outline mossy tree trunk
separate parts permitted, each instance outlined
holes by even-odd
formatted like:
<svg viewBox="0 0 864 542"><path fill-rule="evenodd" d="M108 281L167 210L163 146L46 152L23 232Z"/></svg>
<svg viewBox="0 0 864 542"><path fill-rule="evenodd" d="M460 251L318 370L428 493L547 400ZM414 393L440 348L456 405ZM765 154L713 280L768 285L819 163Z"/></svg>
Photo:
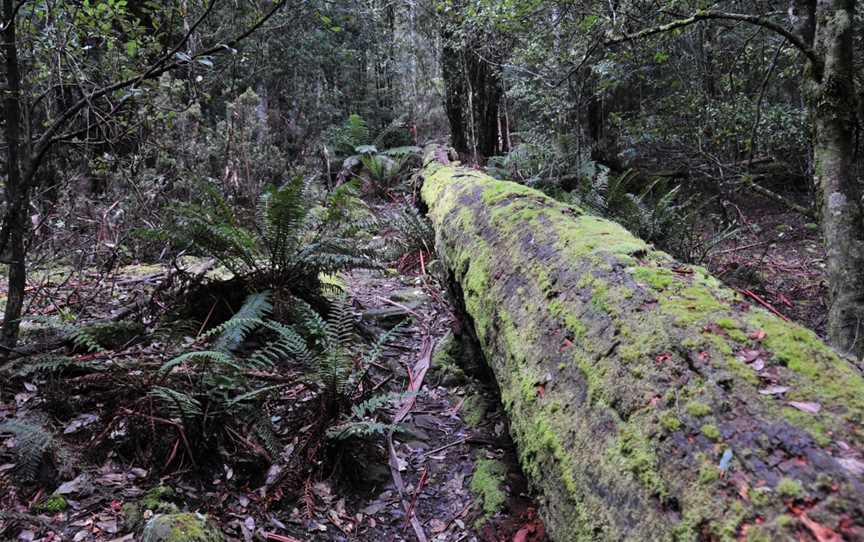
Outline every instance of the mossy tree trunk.
<svg viewBox="0 0 864 542"><path fill-rule="evenodd" d="M815 91L811 99L815 120L814 156L815 160L815 182L822 210L822 227L827 253L826 259L830 291L830 305L828 321L828 333L832 343L839 349L864 359L864 217L862 195L854 174L854 145L857 120L857 110L854 77L853 44L855 0L831 0L818 2L815 29L815 47L825 61L821 73L813 73Z"/></svg>
<svg viewBox="0 0 864 542"><path fill-rule="evenodd" d="M428 154L422 194L436 231L437 247L500 388L523 469L541 498L542 511L552 538L557 541L736 540L805 540L832 532L849 540L864 540L864 432L864 378L809 331L767 313L720 284L702 268L685 266L638 240L616 224L589 215L521 185L497 181L474 170L437 164Z"/></svg>

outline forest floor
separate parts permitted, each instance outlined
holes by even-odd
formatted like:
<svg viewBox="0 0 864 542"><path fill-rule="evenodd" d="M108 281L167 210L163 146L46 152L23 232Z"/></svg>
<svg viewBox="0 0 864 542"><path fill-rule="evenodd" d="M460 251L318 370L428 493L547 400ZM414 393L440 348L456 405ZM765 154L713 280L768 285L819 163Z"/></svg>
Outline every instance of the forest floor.
<svg viewBox="0 0 864 542"><path fill-rule="evenodd" d="M428 255L382 273L356 272L339 277L351 302L359 331L369 341L402 323L387 351L369 370L365 383L375 392L421 391L386 411L386 416L405 416L391 441L380 435L366 441L332 445L309 477L295 491L300 497L274 503L265 492L268 481L216 461L203 471L178 458L176 447L163 464L144 463L142 455L110 448L117 428L117 396L105 391L118 383L99 382L99 373L74 374L62 383L49 372L0 386L0 421L39 419L54 431L55 464L39 472L37 484L15 484L16 465L9 458L15 439L0 439L0 539L26 541L131 541L152 512L177 509L209 513L230 540L291 542L311 540L342 541L416 540L418 530L428 541L542 542L546 536L516 459L494 382L481 360L467 358L458 347L461 323ZM737 235L716 248L706 262L710 270L751 300L823 334L826 313L824 255L817 230L798 215L759 198L741 198L732 205L742 226ZM61 318L72 312L85 319L109 318L135 299L148 299L167 310L158 292L173 270L163 265L135 265L107 273L60 268L34 274L29 291L30 313ZM82 363L129 368L118 389L140 388L135 367L162 364L189 345L190 340L172 347L157 336L146 341L124 341L99 354L70 352ZM287 388L267 407L282 439L292 448L292 437L313 431L317 396L298 383ZM220 278L220 272L192 259L182 262L189 274ZM63 509L45 508L47 496L62 495ZM382 216L402 203L392 202L374 210ZM151 436L160 420L150 420Z"/></svg>
<svg viewBox="0 0 864 542"><path fill-rule="evenodd" d="M341 276L362 335L371 339L405 320L383 357L368 371L367 384L376 392L401 392L415 385L421 392L397 406L410 406L391 442L379 435L365 442L336 443L299 490L300 496L283 504L261 497L268 482L216 460L202 472L176 453L181 438L164 463L143 462L140 454L111 446L116 433L122 433L117 410L137 408L131 400L110 393L110 388L128 389L140 366L157 366L177 354L165 341L129 341L97 354L71 352L77 362L124 367L122 381L97 384L100 373L53 375L36 374L0 388L0 420L39 420L52 430L51 462L40 470L36 484L16 484L16 466L9 453L17 444L14 438L0 439L0 539L43 542L136 541L142 520L159 511L186 510L209 514L230 540L291 542L312 540L349 541L417 540L418 529L429 541L493 541L542 542L546 535L519 469L495 386L479 360L460 360L453 333L460 325L439 281L417 265L402 274L391 268L387 273L357 272ZM97 272L73 273L63 269L34 275L31 312L53 317L74 309L86 318L107 318L134 299L149 299L171 273L167 267L137 264L106 276ZM284 441L293 446L290 435L307 433L315 416L315 396L299 384L283 391L267 408ZM191 274L207 269L198 261L187 262ZM52 509L50 496L62 496L63 506ZM138 443L138 449L157 450L156 444ZM159 418L149 421L150 431L159 431ZM386 410L388 416L396 416L398 408Z"/></svg>
<svg viewBox="0 0 864 542"><path fill-rule="evenodd" d="M731 207L740 226L737 234L716 247L706 262L709 270L728 285L737 289L754 304L759 304L778 314L813 330L821 337L825 336L828 292L825 265L825 252L818 227L800 214L764 197L748 194L735 199Z"/></svg>

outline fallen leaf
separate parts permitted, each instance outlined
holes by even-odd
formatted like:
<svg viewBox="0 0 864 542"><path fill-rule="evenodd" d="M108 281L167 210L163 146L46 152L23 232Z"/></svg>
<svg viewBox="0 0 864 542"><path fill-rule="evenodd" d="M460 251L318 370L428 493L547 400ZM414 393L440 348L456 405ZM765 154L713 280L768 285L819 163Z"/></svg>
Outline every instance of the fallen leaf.
<svg viewBox="0 0 864 542"><path fill-rule="evenodd" d="M845 469L857 476L861 476L864 472L864 463L854 458L843 458L837 460L840 465Z"/></svg>
<svg viewBox="0 0 864 542"><path fill-rule="evenodd" d="M745 349L738 352L737 356L739 360L748 363L754 362L756 360L760 357L762 353L760 350L752 349Z"/></svg>
<svg viewBox="0 0 864 542"><path fill-rule="evenodd" d="M760 329L755 331L749 335L749 338L753 340L759 341L763 340L766 336L767 335L765 331Z"/></svg>
<svg viewBox="0 0 864 542"><path fill-rule="evenodd" d="M805 402L789 401L787 404L799 410L809 413L814 414L818 413L821 409L821 405L818 403L809 402Z"/></svg>
<svg viewBox="0 0 864 542"><path fill-rule="evenodd" d="M770 386L763 389L759 390L759 393L763 395L779 395L788 392L791 388L784 386Z"/></svg>

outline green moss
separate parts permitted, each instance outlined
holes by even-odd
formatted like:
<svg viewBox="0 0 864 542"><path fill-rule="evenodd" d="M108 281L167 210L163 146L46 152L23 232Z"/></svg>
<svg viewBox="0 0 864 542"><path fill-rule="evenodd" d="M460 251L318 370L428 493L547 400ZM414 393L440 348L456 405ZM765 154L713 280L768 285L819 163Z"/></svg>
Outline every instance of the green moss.
<svg viewBox="0 0 864 542"><path fill-rule="evenodd" d="M694 417L703 417L709 415L712 411L710 406L697 400L693 400L688 402L685 408L690 415Z"/></svg>
<svg viewBox="0 0 864 542"><path fill-rule="evenodd" d="M681 423L677 416L673 411L667 411L660 415L660 424L663 428L669 432L677 431L681 427Z"/></svg>
<svg viewBox="0 0 864 542"><path fill-rule="evenodd" d="M464 401L461 410L461 414L464 421L471 427L477 427L484 421L488 408L487 402L483 396L479 394L475 394L467 397Z"/></svg>
<svg viewBox="0 0 864 542"><path fill-rule="evenodd" d="M618 438L616 444L610 449L610 453L621 461L626 469L632 473L644 488L652 494L662 498L668 495L668 491L658 469L658 461L655 451L655 445L643 432L641 425L637 420L620 426Z"/></svg>
<svg viewBox="0 0 864 542"><path fill-rule="evenodd" d="M436 346L431 360L430 369L432 373L439 383L445 385L460 385L465 383L467 379L465 372L459 364L457 360L461 355L461 346L452 333L448 333Z"/></svg>
<svg viewBox="0 0 864 542"><path fill-rule="evenodd" d="M63 511L67 509L68 505L67 501L62 495L54 494L34 506L34 511L38 513L55 514Z"/></svg>
<svg viewBox="0 0 864 542"><path fill-rule="evenodd" d="M798 522L796 518L790 515L786 514L781 514L775 519L775 523L780 527L784 529L789 529L793 528L797 526Z"/></svg>
<svg viewBox="0 0 864 542"><path fill-rule="evenodd" d="M176 513L174 514L162 514L154 516L146 525L142 534L142 542L223 542L224 538L220 531L204 516L192 513Z"/></svg>
<svg viewBox="0 0 864 542"><path fill-rule="evenodd" d="M750 499L753 504L760 507L765 506L772 504L772 492L769 488L765 487L759 487L757 488L753 488L749 493Z"/></svg>
<svg viewBox="0 0 864 542"><path fill-rule="evenodd" d="M704 486L710 485L720 479L720 471L717 465L716 465L702 454L697 454L697 457L700 464L698 479L700 483Z"/></svg>
<svg viewBox="0 0 864 542"><path fill-rule="evenodd" d="M728 317L723 317L717 319L715 323L720 327L727 331L735 330L739 330L741 328L741 324L733 319Z"/></svg>
<svg viewBox="0 0 864 542"><path fill-rule="evenodd" d="M833 412L825 409L816 414L796 412L792 409L783 409L783 416L792 423L806 430L820 443L827 443L830 432L842 430L846 423L856 425L864 424L864 377L846 361L838 356L811 331L796 325L784 322L762 311L754 311L747 320L750 327L765 331L764 345L774 356L777 361L787 367L791 373L786 383L791 389L788 399L843 407Z"/></svg>
<svg viewBox="0 0 864 542"><path fill-rule="evenodd" d="M783 477L778 483L775 489L780 496L791 498L798 498L804 495L804 488L802 483L798 480L786 477Z"/></svg>
<svg viewBox="0 0 864 542"><path fill-rule="evenodd" d="M571 312L569 308L559 299L555 299L548 304L549 311L555 316L563 320L567 329L573 333L575 339L581 339L585 337L587 330L583 322Z"/></svg>
<svg viewBox="0 0 864 542"><path fill-rule="evenodd" d="M718 318L716 324L725 330L730 339L739 343L745 343L748 339L747 334L742 331L742 324L736 320L726 317Z"/></svg>
<svg viewBox="0 0 864 542"><path fill-rule="evenodd" d="M701 433L711 440L715 441L719 441L721 437L720 432L716 425L712 424L704 424L700 429Z"/></svg>
<svg viewBox="0 0 864 542"><path fill-rule="evenodd" d="M163 506L167 504L176 497L176 493L170 486L160 485L151 489L141 498L140 503L144 509L153 510L160 510Z"/></svg>
<svg viewBox="0 0 864 542"><path fill-rule="evenodd" d="M813 438L815 442L821 446L827 446L831 443L832 439L828 429L822 421L823 417L806 412L804 412L792 407L782 407L781 412L782 416L793 425L807 431Z"/></svg>
<svg viewBox="0 0 864 542"><path fill-rule="evenodd" d="M503 489L505 482L506 467L499 461L482 458L476 462L473 476L471 481L470 488L480 502L486 518L493 515L501 510L506 500L506 495Z"/></svg>
<svg viewBox="0 0 864 542"><path fill-rule="evenodd" d="M675 280L672 272L662 267L637 267L633 273L634 278L638 281L646 283L656 290L661 291L667 289Z"/></svg>

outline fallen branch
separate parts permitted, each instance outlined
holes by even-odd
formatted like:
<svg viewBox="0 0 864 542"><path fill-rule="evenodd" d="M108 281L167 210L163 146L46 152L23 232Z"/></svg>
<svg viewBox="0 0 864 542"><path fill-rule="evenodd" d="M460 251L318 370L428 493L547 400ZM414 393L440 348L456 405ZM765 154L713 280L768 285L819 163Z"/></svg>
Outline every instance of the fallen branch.
<svg viewBox="0 0 864 542"><path fill-rule="evenodd" d="M781 318L786 321L790 319L781 313L769 303L765 300L750 290L744 290L736 288L735 290L744 295L753 299L777 316Z"/></svg>

